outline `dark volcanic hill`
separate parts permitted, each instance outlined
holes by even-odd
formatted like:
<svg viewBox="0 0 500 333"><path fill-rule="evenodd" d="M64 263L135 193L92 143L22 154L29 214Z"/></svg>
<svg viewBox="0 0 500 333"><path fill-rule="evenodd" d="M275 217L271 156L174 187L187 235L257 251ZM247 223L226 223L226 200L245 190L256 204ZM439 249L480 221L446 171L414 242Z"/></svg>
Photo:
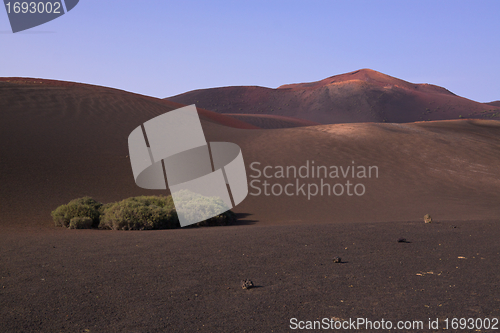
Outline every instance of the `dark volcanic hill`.
<svg viewBox="0 0 500 333"><path fill-rule="evenodd" d="M494 103L485 104L473 101L456 95L444 88L429 84L416 84L405 81L368 69L363 69L354 72L333 76L320 81L305 83L282 85L276 89L254 86L237 86L195 90L168 98L168 100L186 104L194 104L205 109L225 114L260 114L292 117L324 124L362 122L389 122L400 123L429 120L440 120L464 118L500 119L500 106Z"/></svg>
<svg viewBox="0 0 500 333"><path fill-rule="evenodd" d="M109 88L76 83L50 80L22 78L0 78L0 174L0 226L18 220L31 224L39 218L44 221L50 221L50 211L73 198L89 195L104 201L111 201L148 192L136 186L131 175L127 139L129 134L135 127L156 116L183 106L177 103ZM197 109L203 126L213 125L219 128L255 129L256 127L233 118L202 109Z"/></svg>

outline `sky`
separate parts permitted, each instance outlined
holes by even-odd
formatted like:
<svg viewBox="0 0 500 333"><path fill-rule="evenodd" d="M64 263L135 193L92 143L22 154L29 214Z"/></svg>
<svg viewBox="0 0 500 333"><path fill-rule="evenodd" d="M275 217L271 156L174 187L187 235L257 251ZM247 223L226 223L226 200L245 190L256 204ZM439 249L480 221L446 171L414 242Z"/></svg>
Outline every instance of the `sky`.
<svg viewBox="0 0 500 333"><path fill-rule="evenodd" d="M33 77L95 84L162 98L197 89L241 85L254 85L275 88L283 84L315 81L364 68L369 68L410 82L436 84L464 97L481 102L500 101L500 0L454 0L365 0L242 1L194 0L173 1L163 0L81 0L74 9L56 20L13 35L5 9L0 8L0 77Z"/></svg>

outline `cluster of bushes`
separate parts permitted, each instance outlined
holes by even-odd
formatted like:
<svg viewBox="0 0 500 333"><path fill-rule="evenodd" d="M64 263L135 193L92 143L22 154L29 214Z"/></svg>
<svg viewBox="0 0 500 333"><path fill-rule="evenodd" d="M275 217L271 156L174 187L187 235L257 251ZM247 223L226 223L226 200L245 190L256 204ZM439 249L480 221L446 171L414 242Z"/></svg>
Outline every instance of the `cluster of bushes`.
<svg viewBox="0 0 500 333"><path fill-rule="evenodd" d="M55 226L66 227L72 229L86 229L93 228L117 230L143 230L179 228L180 224L173 200L171 196L140 196L126 199L118 202L103 204L89 197L85 197L73 200L67 204L57 207L51 214L54 220ZM203 226L226 225L233 223L236 219L235 214L229 210L223 213L190 226ZM209 198L209 200L204 200L201 206L198 201L198 205L206 216L210 216L211 212L220 210L224 205L223 200L216 198Z"/></svg>

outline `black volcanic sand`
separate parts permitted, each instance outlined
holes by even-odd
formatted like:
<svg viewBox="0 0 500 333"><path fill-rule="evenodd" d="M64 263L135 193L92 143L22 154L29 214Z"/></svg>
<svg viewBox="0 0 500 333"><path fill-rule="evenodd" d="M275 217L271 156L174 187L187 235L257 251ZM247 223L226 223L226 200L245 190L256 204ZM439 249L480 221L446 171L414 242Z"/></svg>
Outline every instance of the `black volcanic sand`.
<svg viewBox="0 0 500 333"><path fill-rule="evenodd" d="M325 318L352 319L360 317L376 320L423 320L426 326L429 318L442 320L455 317L500 318L500 296L498 281L500 266L500 221L420 222L345 223L306 225L251 225L243 220L237 226L155 231L122 231L68 230L50 227L16 231L10 228L0 235L0 332L291 332L289 319L312 320ZM240 280L251 279L257 287L249 290L242 290ZM341 256L343 263L332 263L335 256ZM406 243L396 242L401 237L406 238Z"/></svg>

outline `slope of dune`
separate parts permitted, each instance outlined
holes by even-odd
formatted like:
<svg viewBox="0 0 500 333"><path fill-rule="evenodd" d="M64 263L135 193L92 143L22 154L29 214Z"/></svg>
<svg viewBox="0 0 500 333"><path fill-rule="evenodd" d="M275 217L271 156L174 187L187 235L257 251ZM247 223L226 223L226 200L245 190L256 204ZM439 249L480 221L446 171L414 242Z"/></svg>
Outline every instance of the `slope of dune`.
<svg viewBox="0 0 500 333"><path fill-rule="evenodd" d="M363 69L354 72L333 76L320 81L305 83L283 85L275 89L260 87L226 87L196 90L167 98L169 100L187 104L194 103L203 108L220 113L264 114L285 116L308 120L325 124L360 122L393 122L400 123L429 120L440 120L464 118L491 119L500 119L500 107L496 105L479 103L456 95L441 87L429 84L414 84L368 69Z"/></svg>
<svg viewBox="0 0 500 333"><path fill-rule="evenodd" d="M113 95L116 99L118 94L122 94L128 98L139 98L154 104L163 104L169 110L180 108L187 105L172 101L159 99L148 96L131 93L107 87L71 82L46 79L32 78L8 77L0 77L0 84L3 89L4 96L3 103L13 100L18 103L15 99L26 92L26 91L42 94L47 90L54 90L66 88L67 91L74 91L83 90L89 93L97 93L96 101L99 101L101 95ZM206 121L213 122L226 126L244 129L256 129L257 127L231 117L222 115L199 107L197 107L199 115ZM27 98L37 99L41 96L30 96L28 93ZM127 109L132 109L134 106L128 106ZM21 98L23 101L26 97Z"/></svg>
<svg viewBox="0 0 500 333"><path fill-rule="evenodd" d="M252 213L256 219L270 219L275 222L305 221L394 221L417 220L427 213L441 220L465 220L477 218L500 218L500 209L496 203L500 186L498 166L500 162L500 122L489 120L456 120L399 124L382 124L372 123L327 125L260 132L255 139L240 142L245 155L250 186L250 194L237 210ZM293 165L297 171L302 167L302 176L295 176L292 168L289 175L280 175L280 169ZM368 169L374 166L372 176L356 173L363 168ZM328 174L321 173L323 169L312 174L313 166L326 166ZM338 174L331 178L330 171L339 168ZM358 183L358 192L363 194L359 196L353 192ZM349 180L351 184L351 195L347 194ZM347 177L342 175L342 168L346 171ZM285 188L289 183L289 191L285 194ZM335 195L332 186L338 186ZM355 174L350 174L354 166Z"/></svg>
<svg viewBox="0 0 500 333"><path fill-rule="evenodd" d="M268 129L289 128L307 126L314 126L321 124L316 122L295 118L282 116L261 114L224 114L253 125L263 129Z"/></svg>

